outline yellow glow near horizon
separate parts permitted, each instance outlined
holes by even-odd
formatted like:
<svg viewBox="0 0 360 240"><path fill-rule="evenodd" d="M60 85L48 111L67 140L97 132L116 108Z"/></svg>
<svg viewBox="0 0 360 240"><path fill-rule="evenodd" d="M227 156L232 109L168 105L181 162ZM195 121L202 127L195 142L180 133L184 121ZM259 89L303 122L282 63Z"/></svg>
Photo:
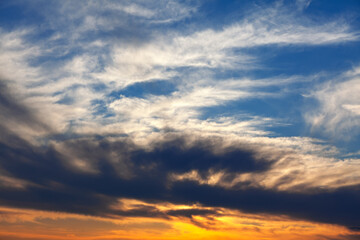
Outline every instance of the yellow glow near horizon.
<svg viewBox="0 0 360 240"><path fill-rule="evenodd" d="M291 240L333 238L343 235L356 234L344 227L335 225L314 223L313 222L293 220L283 216L246 214L227 209L220 209L220 214L216 215L185 217L172 217L168 219L163 218L125 217L114 219L64 213L34 210L8 208L2 207L0 211L0 239L9 239L13 240L28 239L71 240L76 239L85 240L130 239L138 240L148 239L171 240L183 239L192 240L198 239L223 240L234 240L265 239L272 240ZM166 203L156 205L130 199L122 199L122 207L131 208L140 204L146 204L167 210L172 209L190 209L195 206L176 205ZM202 206L196 206L199 210Z"/></svg>

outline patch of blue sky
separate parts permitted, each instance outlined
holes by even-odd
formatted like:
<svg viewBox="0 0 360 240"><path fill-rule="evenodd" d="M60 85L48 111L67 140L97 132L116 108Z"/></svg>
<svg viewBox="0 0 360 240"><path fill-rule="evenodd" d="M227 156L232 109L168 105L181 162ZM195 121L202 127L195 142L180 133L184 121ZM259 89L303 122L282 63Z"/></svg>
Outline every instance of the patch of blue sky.
<svg viewBox="0 0 360 240"><path fill-rule="evenodd" d="M210 27L216 30L221 30L224 26L235 22L244 17L244 14L246 14L249 8L253 7L255 5L253 1L243 1L221 0L212 0L208 1L204 1L199 7L197 15L193 16L193 20L197 21L196 27L206 29Z"/></svg>
<svg viewBox="0 0 360 240"><path fill-rule="evenodd" d="M34 40L47 40L54 35L59 34L57 41L52 40L50 43L63 45L68 47L74 44L74 42L58 42L68 40L69 36L78 32L79 28L83 27L81 34L77 34L77 41L79 44L101 39L115 38L141 41L141 39L149 39L151 31L148 27L144 26L148 21L141 21L140 23L136 17L128 14L120 14L117 10L102 8L88 8L92 12L92 16L84 16L75 6L84 7L84 2L79 1L78 3L70 1L63 1L65 3L62 6L62 1L35 1L30 2L24 1L0 1L0 18L1 27L9 30L29 28L31 31L28 37ZM109 24L104 24L100 26L93 26L88 28L88 24L84 21L90 17L96 22L99 18L104 18L100 20L109 20ZM101 4L101 1L93 1L92 4Z"/></svg>
<svg viewBox="0 0 360 240"><path fill-rule="evenodd" d="M253 117L270 118L275 120L273 121L265 123L266 125L260 127L274 133L272 135L283 136L306 136L306 126L301 115L304 101L303 97L300 95L294 94L283 97L269 97L253 98L229 102L225 104L211 107L202 108L200 119L211 119L217 117L230 116L238 116L243 120L246 115L249 119Z"/></svg>
<svg viewBox="0 0 360 240"><path fill-rule="evenodd" d="M154 81L145 82L141 82L135 83L123 89L113 91L107 96L113 99L118 99L122 97L128 97L145 98L150 95L156 95L154 96L163 95L167 96L177 90L177 84L172 81L166 80L152 80Z"/></svg>
<svg viewBox="0 0 360 240"><path fill-rule="evenodd" d="M61 99L55 102L55 103L60 104L69 105L73 105L75 103L75 99L73 97L66 94L61 98Z"/></svg>
<svg viewBox="0 0 360 240"><path fill-rule="evenodd" d="M340 159L355 158L360 158L359 144L360 140L360 136L356 136L351 138L352 139L347 139L335 137L324 136L323 133L318 131L319 132L312 132L312 133L308 135L313 138L320 139L324 141L324 143L329 145L334 146L340 151L336 154L336 157Z"/></svg>
<svg viewBox="0 0 360 240"><path fill-rule="evenodd" d="M62 47L57 47L57 49L54 49L50 52L39 55L27 60L29 66L34 67L42 67L46 72L46 69L52 69L53 67L57 68L60 66L65 64L70 60L79 55L80 49L73 49L70 51L65 51L67 50L60 48Z"/></svg>
<svg viewBox="0 0 360 240"><path fill-rule="evenodd" d="M197 26L207 28L210 26L214 29L222 29L226 25L236 22L249 16L255 11L270 7L279 7L291 11L295 14L300 15L300 14L316 21L317 22L322 21L326 22L330 19L336 20L337 19L347 17L356 26L358 21L360 21L359 17L354 12L354 8L360 8L360 2L357 0L342 1L334 0L322 0L310 1L292 0L284 2L283 1L265 0L247 0L243 1L223 0L212 0L208 1L203 1L198 10L198 14L191 19L197 21Z"/></svg>
<svg viewBox="0 0 360 240"><path fill-rule="evenodd" d="M41 67L45 70L48 69L52 69L52 66L58 68L58 67L67 63L72 59L79 56L86 55L90 56L96 59L97 62L95 71L99 71L103 70L109 57L109 48L106 46L90 46L91 42L92 42L99 38L95 37L91 38L89 37L85 40L77 40L76 44L71 43L67 36L57 35L57 33L51 30L48 30L43 32L39 32L35 34L28 35L26 41L31 45L35 45L42 46L42 51L37 55L28 60L29 65L35 67Z"/></svg>
<svg viewBox="0 0 360 240"><path fill-rule="evenodd" d="M60 97L62 98L54 103L68 105L73 105L75 102L75 97L74 92L78 89L82 87L84 87L80 84L74 84L61 91L58 91L52 94L52 96L62 96Z"/></svg>
<svg viewBox="0 0 360 240"><path fill-rule="evenodd" d="M353 157L353 155L349 155L348 153L354 153L359 151L360 134L356 135L355 136L353 132L357 130L352 127L341 131L341 135L345 135L345 137L340 137L342 136L328 134L320 128L321 129L312 129L311 126L307 126L307 136L325 141L329 144L334 146L338 148L340 152L338 157L342 158L349 157Z"/></svg>
<svg viewBox="0 0 360 240"><path fill-rule="evenodd" d="M89 85L92 90L96 92L103 92L107 91L108 87L106 84L102 83L98 83L94 84L91 84Z"/></svg>
<svg viewBox="0 0 360 240"><path fill-rule="evenodd" d="M347 71L357 65L360 61L360 42L358 41L320 46L297 46L299 45L281 47L275 46L265 46L254 48L242 49L243 52L254 55L261 59L261 65L264 66L249 72L255 77L262 78L280 74L287 75L303 75L303 76L321 73L326 71L329 74L338 74L342 72Z"/></svg>
<svg viewBox="0 0 360 240"><path fill-rule="evenodd" d="M348 0L344 1L332 0L315 0L310 3L306 9L304 9L304 13L311 17L311 16L317 19L325 19L333 17L333 18L338 17L346 17L355 22L359 22L360 20L359 16L355 11L360 8L360 1L356 0Z"/></svg>
<svg viewBox="0 0 360 240"><path fill-rule="evenodd" d="M95 116L100 116L103 118L107 118L114 117L116 114L108 108L108 102L104 100L100 99L95 99L91 101L92 111L92 115Z"/></svg>
<svg viewBox="0 0 360 240"><path fill-rule="evenodd" d="M39 26L44 20L43 16L37 11L31 11L27 8L24 8L23 2L25 4L27 3L24 1L19 5L20 1L0 1L0 27L9 31L18 29L20 27L24 27L34 25Z"/></svg>

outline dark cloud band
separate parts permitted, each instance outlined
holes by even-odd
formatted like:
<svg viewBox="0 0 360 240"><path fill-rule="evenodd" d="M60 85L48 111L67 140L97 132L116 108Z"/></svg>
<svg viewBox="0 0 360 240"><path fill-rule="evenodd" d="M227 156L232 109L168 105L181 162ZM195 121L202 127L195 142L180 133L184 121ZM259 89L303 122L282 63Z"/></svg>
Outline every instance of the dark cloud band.
<svg viewBox="0 0 360 240"><path fill-rule="evenodd" d="M244 149L236 146L217 152L213 150L222 144L215 139L202 139L188 144L186 136L174 138L168 141L159 141L150 149L145 149L131 142L130 138L122 138L112 142L105 138L89 137L64 141L62 151L51 144L36 146L15 133L8 130L4 121L0 126L2 136L0 144L0 165L2 173L15 179L19 179L26 184L24 188L14 188L10 186L3 186L0 190L0 204L7 206L68 212L102 216L148 216L166 218L173 216L190 218L194 215L205 215L217 214L216 210L193 209L163 212L154 207L142 206L129 210L117 210L110 207L118 202L118 198L133 198L148 202L167 202L183 204L191 204L198 203L204 206L229 208L251 213L281 214L296 218L343 225L353 229L358 229L360 222L360 192L358 186L338 189L332 191L318 190L311 193L299 193L280 191L269 189L238 186L231 188L201 184L196 181L185 180L181 181L170 181L169 174L181 174L194 170L198 171L201 176L206 178L211 172L222 171L227 172L230 177L236 173L264 172L272 168L274 162L264 159L260 160L254 157L254 150ZM4 112L8 115L8 119L16 118L18 123L26 125L35 123L40 126L45 125L29 114L26 108L0 90L0 108L7 110L2 112L2 119L6 119ZM79 171L71 162L80 157L96 170L95 172ZM74 159L67 155L70 151ZM11 138L15 141L5 141Z"/></svg>

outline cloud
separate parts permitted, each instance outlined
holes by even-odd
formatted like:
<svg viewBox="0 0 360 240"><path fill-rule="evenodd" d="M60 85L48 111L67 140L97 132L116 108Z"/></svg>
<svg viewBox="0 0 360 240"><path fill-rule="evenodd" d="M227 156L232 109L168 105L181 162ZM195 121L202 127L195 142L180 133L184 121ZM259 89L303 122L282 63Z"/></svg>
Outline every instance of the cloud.
<svg viewBox="0 0 360 240"><path fill-rule="evenodd" d="M150 143L146 147L133 143L131 138L109 138L85 137L63 141L53 141L43 146L33 145L24 140L20 142L1 141L0 167L9 177L30 183L21 188L14 186L1 189L0 202L3 206L8 206L75 213L106 217L139 216L167 217L177 215L189 216L199 214L208 215L209 211L186 211L164 212L150 206L135 204L132 208L114 209L120 198L138 199L147 202L167 202L175 204L191 204L198 203L204 206L228 208L251 213L283 214L296 218L344 225L350 227L357 227L359 213L356 207L360 198L357 184L331 189L312 188L312 191L280 191L274 187L256 186L248 182L241 182L233 186L225 186L220 183L229 181L242 174L266 174L270 171L283 171L282 166L289 170L289 166L297 163L288 157L289 151L274 150L270 151L258 145L247 145L234 142L230 145L219 138L186 137L179 135ZM201 178L210 178L217 172L225 173L218 184L205 184L192 179L171 179L172 174L182 174L195 170ZM79 159L86 164L74 164ZM11 133L13 137L17 138L16 133ZM343 172L340 179L345 177ZM342 168L336 168L338 172Z"/></svg>
<svg viewBox="0 0 360 240"><path fill-rule="evenodd" d="M312 0L296 0L296 4L299 10L302 11L307 8L308 8L311 3Z"/></svg>
<svg viewBox="0 0 360 240"><path fill-rule="evenodd" d="M169 95L162 95L158 96L150 95L145 98L120 96L109 104L109 108L122 122L123 126L129 124L125 131L130 134L137 129L141 129L148 128L151 132L153 128L162 129L166 127L178 130L190 129L208 131L222 131L226 132L237 131L242 133L265 134L264 132L256 130L254 126L263 124L270 121L270 119L262 118L256 118L238 123L230 117L224 117L213 120L206 121L196 120L202 113L202 109L208 107L226 105L227 102L251 98L254 94L258 97L276 95L275 93L262 92L259 88L266 86L276 85L281 81L286 83L287 79L267 79L255 81L247 79L236 79L228 81L226 80L218 82L207 80L202 85L200 81L189 86L174 92Z"/></svg>
<svg viewBox="0 0 360 240"><path fill-rule="evenodd" d="M245 51L250 49L265 46L281 47L295 45L321 45L352 41L356 40L357 36L346 23L336 22L314 23L307 19L299 17L284 7L274 6L253 12L241 20L230 23L222 28L193 29L187 32L176 31L167 29L160 31L157 26L189 17L196 13L197 6L173 1L163 1L159 8L159 3L138 1L133 2L95 1L72 3L66 1L60 2L25 4L26 9L36 12L39 4L44 3L46 7L40 14L45 20L41 29L37 28L23 27L28 30L10 32L2 31L2 53L0 61L4 62L2 73L12 84L11 88L38 111L39 115L48 116L52 122L48 124L58 132L73 131L83 134L92 133L92 129L97 128L99 134L110 131L120 135L126 128L131 135L136 128L147 133L155 129L207 129L213 132L228 132L233 131L256 135L266 135L264 128L269 122L270 118L247 115L249 121L232 117L212 116L204 120L200 120L204 108L214 106L224 106L229 103L246 99L270 97L283 94L279 92L274 94L274 87L280 88L298 81L304 81L299 77L275 77L264 79L249 78L236 79L230 78L216 79L217 70L225 73L236 70L247 71L263 67L257 56ZM110 95L133 85L160 80L168 81L175 85L174 90L159 96L125 97ZM49 36L40 39L41 31L50 31ZM132 107L135 103L137 111L127 111L124 106ZM346 106L356 112L356 106ZM103 115L98 114L100 107L103 111Z"/></svg>
<svg viewBox="0 0 360 240"><path fill-rule="evenodd" d="M226 116L219 114L204 116L204 109L252 99L262 99L283 96L282 87L305 81L303 76L243 77L231 77L232 71L249 71L263 68L260 57L246 50L264 47L316 46L343 43L357 40L358 36L349 25L337 22L315 23L275 7L256 12L242 20L231 23L221 28L192 29L186 32L166 29L172 23L191 17L197 7L164 0L155 8L154 2L106 1L72 2L53 2L41 15L47 20L41 29L7 32L1 29L1 74L6 81L0 85L0 174L0 204L6 206L66 212L110 218L139 217L167 218L182 217L202 227L195 216L208 217L222 213L216 208L227 208L249 213L283 215L295 218L343 225L353 229L359 226L359 159L336 160L337 149L315 139L303 137L275 137L265 127L276 124L277 119L243 113ZM321 103L320 113L308 116L309 122L322 125L327 130L334 128L342 130L356 127L360 107L356 97L359 70L344 76L345 81L331 84L315 91L312 95ZM160 94L149 93L137 96L135 91L125 96L124 91L131 87L155 81L160 84L171 81L172 88L167 88ZM189 209L164 210L154 206L159 203L198 205ZM124 199L137 199L140 203L125 207ZM51 31L48 37L38 37L45 30ZM34 10L41 2L28 6Z"/></svg>
<svg viewBox="0 0 360 240"><path fill-rule="evenodd" d="M310 111L305 114L305 118L311 126L313 131L319 131L329 135L332 137L336 136L345 139L349 139L358 135L359 134L360 114L359 108L360 106L360 102L358 97L358 93L360 89L360 77L358 72L359 67L355 69L339 76L334 80L325 83L312 92L311 96L317 100L320 105L312 111Z"/></svg>
<svg viewBox="0 0 360 240"><path fill-rule="evenodd" d="M318 45L331 44L357 40L358 36L350 31L348 25L335 22L320 24L309 23L306 19L299 19L280 8L272 8L256 12L241 21L233 23L218 30L210 29L201 30L189 35L169 34L157 37L153 40L140 46L126 45L115 46L112 56L113 63L105 68L103 72L95 75L104 81L110 80L117 82L118 86L123 87L131 83L172 77L176 72L176 68L186 67L218 69L244 69L249 70L260 67L256 56L248 55L244 50L261 46Z"/></svg>
<svg viewBox="0 0 360 240"><path fill-rule="evenodd" d="M84 40L82 34L90 34L107 32L114 36L120 37L124 34L115 34L119 30L128 30L127 34L136 33L131 30L132 25L136 25L140 34L146 29L140 25L153 26L164 25L182 20L189 17L197 11L197 5L186 2L180 2L171 0L151 1L144 1L140 0L132 1L126 0L121 2L110 0L101 1L97 0L92 0L85 2L78 2L74 3L70 1L38 1L37 3L23 4L23 7L31 11L37 12L39 6L43 6L45 9L38 14L46 19L45 27L55 30L61 29L65 30L59 35L68 37L72 40Z"/></svg>
<svg viewBox="0 0 360 240"><path fill-rule="evenodd" d="M37 137L41 135L46 133L51 132L51 128L45 123L41 121L39 115L32 109L29 106L25 105L23 99L19 98L13 96L14 94L11 89L6 82L0 79L0 122L0 128L2 133L0 137L0 140L9 143L13 142L19 144L25 141L33 141Z"/></svg>
<svg viewBox="0 0 360 240"><path fill-rule="evenodd" d="M273 164L266 161L262 162L253 158L245 150L235 150L219 154L214 154L202 144L193 146L189 149L182 149L178 144L170 148L166 143L159 148L149 151L121 141L111 143L107 141L100 141L95 149L93 145L88 147L89 141L72 141L71 146L77 146L78 154L85 154L82 149L92 149L101 156L101 160L94 156L99 173L95 174L90 174L85 171L80 172L72 166L65 165L61 157L61 153L49 148L43 153L36 149L22 150L20 154L16 148L2 144L1 167L10 173L14 177L29 181L37 185L27 187L23 190L15 189L2 189L0 201L2 205L87 214L98 216L149 216L163 216L157 210L150 207L140 207L126 212L111 209L112 205L116 204L118 198L132 198L148 201L168 202L179 204L199 203L205 206L214 207L223 207L253 213L284 214L296 218L329 223L340 224L351 227L357 226L359 213L356 209L360 196L356 186L331 190L320 190L310 193L279 191L272 189L245 187L238 188L234 187L230 189L215 185L200 184L195 181L186 180L169 182L167 177L170 172L184 172L192 169L201 171L204 176L211 173L211 169L237 173L258 171L266 172ZM91 153L87 152L87 160L91 161ZM124 166L129 175L123 174ZM112 153L117 153L116 158Z"/></svg>
<svg viewBox="0 0 360 240"><path fill-rule="evenodd" d="M7 32L0 28L0 37L2 40L0 46L1 53L0 56L0 65L1 78L13 81L19 81L24 83L22 84L27 84L34 81L41 81L40 69L36 67L29 66L28 62L32 57L40 55L40 50L38 46L31 45L24 40L25 36L31 31L28 29L16 30L11 32Z"/></svg>

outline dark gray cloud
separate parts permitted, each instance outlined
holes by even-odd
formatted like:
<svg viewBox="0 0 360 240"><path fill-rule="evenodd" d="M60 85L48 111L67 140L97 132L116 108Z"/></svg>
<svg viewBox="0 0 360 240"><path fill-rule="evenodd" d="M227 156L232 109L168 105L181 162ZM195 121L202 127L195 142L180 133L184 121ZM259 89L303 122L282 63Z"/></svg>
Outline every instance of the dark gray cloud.
<svg viewBox="0 0 360 240"><path fill-rule="evenodd" d="M11 91L4 80L0 79L0 113L1 125L3 125L7 122L11 121L12 122L16 122L21 124L25 124L32 127L36 127L37 126L42 127L46 126L33 114L33 112L28 109L22 102L11 94Z"/></svg>
<svg viewBox="0 0 360 240"><path fill-rule="evenodd" d="M352 234L346 235L341 234L335 238L329 237L324 237L324 239L329 240L359 240L360 238L360 236L358 235L353 234L352 236Z"/></svg>
<svg viewBox="0 0 360 240"><path fill-rule="evenodd" d="M8 86L6 81L0 79L0 138L0 142L5 142L8 144L15 145L19 147L26 146L27 144L17 132L19 128L28 129L35 131L50 131L50 127L39 119L36 114L27 107L26 107L22 101L11 94L11 90Z"/></svg>
<svg viewBox="0 0 360 240"><path fill-rule="evenodd" d="M199 169L204 172L211 167L226 169L230 163L226 163L228 154L224 154L224 159L219 156L212 156L211 150L205 151L203 146L195 146L189 151L180 152L180 148L163 146L163 151L157 150L149 152L137 148L133 159L127 149L134 149L134 145L124 142L109 143L103 140L99 145L103 147L92 151L104 152L109 148L116 148L124 154L129 154L129 169L134 174L129 178L125 178L119 175L111 162L106 159L106 155L98 161L99 174L78 173L70 170L63 162L58 153L50 147L43 151L31 147L19 149L1 143L1 166L14 177L37 184L34 186L28 186L26 190L10 189L2 189L0 193L0 201L2 205L71 212L95 215L142 216L167 217L164 213L147 206L140 207L134 210L124 211L113 210L108 208L120 198L134 198L152 202L168 202L186 204L199 203L206 206L225 207L252 213L286 214L292 217L322 222L341 224L351 227L355 227L359 225L360 210L358 206L360 199L359 188L343 188L330 192L326 191L309 194L281 192L265 189L227 189L217 186L202 185L193 181L173 182L169 188L166 176L171 172L184 172L190 169ZM171 211L166 215L175 216L209 215L209 211L197 210L185 212ZM182 161L167 165L163 161L171 161L174 156L179 158L173 161ZM208 165L197 165L197 161L209 161ZM235 165L232 171L242 171L241 167ZM259 170L255 168L243 168L247 171ZM245 153L239 150L239 158L243 157ZM236 152L232 152L229 156L236 156ZM79 141L79 146L87 141ZM248 161L252 158L242 158ZM192 166L191 159L195 162Z"/></svg>
<svg viewBox="0 0 360 240"><path fill-rule="evenodd" d="M217 210L191 209L187 210L161 211L155 207L141 204L130 210L122 210L110 208L121 198L132 198L152 203L167 202L182 204L191 204L198 203L204 206L229 208L251 213L283 214L295 218L328 223L340 224L355 230L360 226L360 186L340 188L331 191L319 190L308 193L299 193L280 191L269 189L236 186L230 189L219 186L202 185L195 181L184 180L170 182L168 176L172 173L182 174L196 169L202 177L207 177L211 171L226 171L230 179L233 173L260 172L270 170L274 162L264 159L254 158L255 151L235 146L218 152L213 150L222 144L219 139L204 138L189 144L186 136L173 138L167 141L157 141L149 150L139 146L126 137L111 141L104 137L86 137L64 141L62 150L51 144L40 146L34 145L23 139L19 133L7 129L7 124L3 122L0 126L2 136L0 140L0 169L9 176L29 183L23 189L7 187L0 188L0 205L7 206L67 212L101 216L121 217L132 216L147 216L163 218L176 217L186 217L190 219L195 215L207 216L217 214ZM28 109L8 94L6 87L1 87L0 94L1 119L11 121L16 120L17 124L33 124L41 126L46 125L34 117ZM78 157L86 161L96 170L94 172L82 171L74 167L72 161ZM74 159L68 156L70 152Z"/></svg>
<svg viewBox="0 0 360 240"><path fill-rule="evenodd" d="M218 214L218 212L217 210L209 209L202 209L190 208L192 209L187 209L171 210L167 212L168 215L173 216L180 216L184 217L191 218L194 216L204 216L209 215L213 216L217 214Z"/></svg>

